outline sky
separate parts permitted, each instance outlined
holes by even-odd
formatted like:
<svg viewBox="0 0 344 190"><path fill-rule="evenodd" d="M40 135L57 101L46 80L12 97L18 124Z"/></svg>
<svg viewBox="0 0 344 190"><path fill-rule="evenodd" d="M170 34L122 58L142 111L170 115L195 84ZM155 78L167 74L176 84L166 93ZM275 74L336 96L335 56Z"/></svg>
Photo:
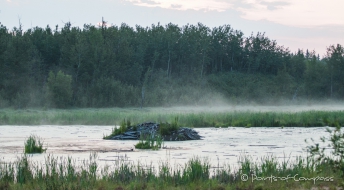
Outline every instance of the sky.
<svg viewBox="0 0 344 190"><path fill-rule="evenodd" d="M73 26L83 27L84 24L88 24L97 25L103 18L110 25L120 25L124 22L130 26L140 25L145 27L160 22L161 26L169 23L178 24L180 27L187 24L196 24L200 22L211 28L223 25L228 24L235 30L241 30L246 36L260 32L264 32L271 40L276 40L278 44L287 48L288 47L291 52L295 52L299 49L312 51L315 50L322 58L326 53L326 49L331 45L339 44L344 45L344 0L299 0L0 0L0 22L10 30L19 26L19 19L24 30L34 27L45 27L48 25L54 28L57 24L60 28L67 22L71 22Z"/></svg>

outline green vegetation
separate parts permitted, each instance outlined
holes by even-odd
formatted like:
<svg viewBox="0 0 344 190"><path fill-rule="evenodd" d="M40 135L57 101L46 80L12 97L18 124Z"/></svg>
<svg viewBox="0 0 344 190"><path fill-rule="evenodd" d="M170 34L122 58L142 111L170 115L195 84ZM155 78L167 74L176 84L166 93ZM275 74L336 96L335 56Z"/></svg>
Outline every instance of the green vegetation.
<svg viewBox="0 0 344 190"><path fill-rule="evenodd" d="M281 100L343 100L344 96L344 47L339 44L329 44L326 55L321 58L315 51L301 50L291 52L280 44L261 33L244 35L240 30L233 29L230 25L226 25L210 28L202 24L180 26L170 23L164 26L153 24L149 27L136 26L131 27L124 23L119 26L101 27L85 24L83 28L74 27L69 21L63 26L41 28L33 27L25 31L20 26L10 29L0 24L0 108L26 108L39 107L56 108L75 107L79 108L112 107L124 107L186 105L202 105L215 102L220 99L235 103L251 102L262 103L275 103Z"/></svg>
<svg viewBox="0 0 344 190"><path fill-rule="evenodd" d="M35 153L42 153L46 151L47 149L45 148L44 150L43 146L43 142L40 137L34 135L30 135L28 139L27 138L24 144L24 152L25 154L30 153L28 154Z"/></svg>
<svg viewBox="0 0 344 190"><path fill-rule="evenodd" d="M160 135L164 136L167 135L172 135L170 134L174 131L177 131L179 128L180 127L178 121L178 117L175 117L171 124L167 123L168 122L164 123L163 122L159 123L159 131Z"/></svg>
<svg viewBox="0 0 344 190"><path fill-rule="evenodd" d="M135 148L140 149L150 149L157 150L161 148L163 142L162 135L170 134L172 132L170 131L178 130L178 118L175 118L174 122L171 125L167 123L160 123L160 129L159 134L154 135L148 134L141 134L140 138L140 142L138 142L135 146ZM103 139L110 139L114 136L122 134L128 130L130 128L135 131L137 130L137 125L135 125L131 126L131 124L130 120L126 120L124 119L121 123L119 127L120 128L113 128L111 134L103 137ZM160 132L164 130L164 133ZM163 127L164 125L163 130L162 129L162 125Z"/></svg>
<svg viewBox="0 0 344 190"><path fill-rule="evenodd" d="M63 72L59 71L56 75L51 71L50 70L49 74L47 86L48 86L47 93L47 103L49 107L66 107L70 104L73 93L72 90L72 79L70 75L65 75Z"/></svg>
<svg viewBox="0 0 344 190"><path fill-rule="evenodd" d="M329 137L322 137L321 140L323 143L327 144L327 147L321 147L320 148L319 143L315 143L315 144L308 147L308 151L311 155L311 157L315 159L319 162L326 164L334 171L337 172L344 178L344 131L340 129L342 128L341 127L337 127L333 130L332 130L328 128L327 131L330 134ZM329 154L325 152L326 149L330 149L331 153ZM312 139L313 144L314 143L314 139ZM344 182L343 185L344 187Z"/></svg>
<svg viewBox="0 0 344 190"><path fill-rule="evenodd" d="M129 120L127 120L127 123L125 119L120 123L120 124L119 128L116 127L112 128L112 133L110 135L102 137L104 138L102 139L111 139L112 135L113 136L119 135L127 131L128 128L132 126L130 126L131 124Z"/></svg>
<svg viewBox="0 0 344 190"><path fill-rule="evenodd" d="M174 189L178 190L185 189L210 189L212 190L225 189L309 189L312 187L321 187L325 186L331 188L340 187L343 182L342 173L333 171L328 165L309 158L305 159L299 158L294 162L287 162L279 163L276 158L271 156L263 157L260 161L254 162L248 156L243 156L239 162L238 169L233 169L226 165L220 165L216 163L217 168L212 169L212 165L207 159L203 159L196 157L190 160L183 166L172 168L168 162L162 162L157 170L153 168L147 168L139 163L135 165L130 162L123 160L116 161L110 169L110 166L100 167L97 162L97 154L92 153L89 160L85 160L79 165L70 157L62 159L52 156L48 156L45 160L44 166L39 164L33 164L25 154L15 162L11 163L0 163L0 189L117 189ZM281 177L295 177L296 181L292 178L288 179L288 181L280 179L271 182L269 178L270 176ZM255 176L266 178L266 180L251 180ZM242 175L247 175L249 181L243 181ZM311 178L324 177L323 179L319 179L314 182ZM308 177L311 180L301 180ZM325 181L326 176L329 181Z"/></svg>
<svg viewBox="0 0 344 190"><path fill-rule="evenodd" d="M245 127L249 126L254 127L306 127L329 126L333 127L338 126L344 126L344 111L313 111L291 112L267 112L233 111L222 112L208 111L197 111L193 112L181 111L171 111L161 108L142 109L128 108L116 108L114 109L80 109L58 110L22 110L4 109L0 111L0 124L5 125L37 125L48 124L71 125L75 124L82 125L112 125L123 122L120 129L113 129L113 133L118 134L125 131L129 121L136 123L141 123L147 121L159 122L162 123L162 129L169 128L176 128L177 126L194 127L223 127L234 126ZM175 118L178 118L178 125L174 125ZM164 123L166 122L172 123L169 125ZM123 117L128 120L123 121Z"/></svg>
<svg viewBox="0 0 344 190"><path fill-rule="evenodd" d="M146 149L159 150L162 146L163 141L161 136L159 135L157 135L153 137L151 136L145 137L141 137L140 141L135 145L135 148L138 149Z"/></svg>

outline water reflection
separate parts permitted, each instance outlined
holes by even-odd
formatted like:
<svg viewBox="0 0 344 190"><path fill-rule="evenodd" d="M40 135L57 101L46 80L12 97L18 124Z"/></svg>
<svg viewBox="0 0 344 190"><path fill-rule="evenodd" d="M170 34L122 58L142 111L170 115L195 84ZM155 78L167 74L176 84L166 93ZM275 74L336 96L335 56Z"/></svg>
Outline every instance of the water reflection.
<svg viewBox="0 0 344 190"><path fill-rule="evenodd" d="M113 126L58 126L47 125L43 126L1 126L0 143L0 154L3 161L13 161L23 153L24 141L31 133L42 137L48 148L47 152L43 154L36 154L32 156L32 160L44 162L44 158L49 154L56 156L71 156L77 160L88 159L90 152L94 151L98 152L99 160L100 165L110 164L116 160L124 158L134 163L140 162L156 164L156 166L163 161L168 161L172 165L184 165L187 161L195 156L203 157L209 159L213 166L220 164L229 164L235 167L241 155L245 154L249 156L254 160L260 160L261 157L273 154L278 159L282 161L286 159L294 159L298 156L307 156L304 148L308 145L304 140L312 138L320 142L320 136L328 136L325 127L309 128L292 128L287 127L283 128L244 128L240 127L218 128L198 128L196 129L203 138L203 140L192 141L164 142L165 148L158 151L144 150L135 150L133 145L138 142L133 140L124 141L102 140L103 135L110 133Z"/></svg>

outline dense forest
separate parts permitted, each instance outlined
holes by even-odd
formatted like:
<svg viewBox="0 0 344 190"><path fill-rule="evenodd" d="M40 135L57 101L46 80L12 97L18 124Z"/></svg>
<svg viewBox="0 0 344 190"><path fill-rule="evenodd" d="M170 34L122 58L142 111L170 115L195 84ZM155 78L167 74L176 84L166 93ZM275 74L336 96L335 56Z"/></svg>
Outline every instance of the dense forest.
<svg viewBox="0 0 344 190"><path fill-rule="evenodd" d="M59 26L42 28L36 27L23 31L22 26L11 30L2 25L0 27L0 107L13 107L17 108L34 107L54 107L58 108L79 107L150 106L199 105L220 102L238 103L246 101L260 103L272 103L284 100L294 101L307 100L342 100L344 96L344 48L340 45L329 45L326 56L321 59L314 51L302 50L292 52L261 33L245 36L240 30L235 30L229 25L210 28L202 24L179 26L171 23L164 26L159 24L148 27L137 26L131 27L125 24L109 27L104 24L100 26L86 25L82 28L74 27L69 21L61 29Z"/></svg>

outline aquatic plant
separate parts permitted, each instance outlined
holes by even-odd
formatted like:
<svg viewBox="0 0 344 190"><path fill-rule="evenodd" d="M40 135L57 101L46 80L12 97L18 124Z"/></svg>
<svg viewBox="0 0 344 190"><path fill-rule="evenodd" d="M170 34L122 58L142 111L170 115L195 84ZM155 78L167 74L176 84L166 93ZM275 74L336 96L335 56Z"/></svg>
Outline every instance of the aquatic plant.
<svg viewBox="0 0 344 190"><path fill-rule="evenodd" d="M140 149L148 149L157 150L161 148L162 146L163 141L161 136L159 135L155 135L154 137L150 135L149 134L146 138L142 136L140 140L135 146L135 148Z"/></svg>
<svg viewBox="0 0 344 190"><path fill-rule="evenodd" d="M120 124L119 128L115 127L112 128L112 131L110 135L104 136L103 135L103 139L111 139L111 137L122 134L123 133L127 131L130 126L131 123L128 119L126 122L126 119L123 119Z"/></svg>
<svg viewBox="0 0 344 190"><path fill-rule="evenodd" d="M172 124L170 124L166 122L165 123L163 122L159 123L159 131L160 135L164 136L167 135L171 135L173 131L178 131L179 127L180 127L178 121L178 117L175 117L173 121L170 123Z"/></svg>
<svg viewBox="0 0 344 190"><path fill-rule="evenodd" d="M46 151L47 149L46 147L44 150L43 146L43 142L40 137L34 135L30 135L26 140L24 144L24 153L42 153Z"/></svg>

